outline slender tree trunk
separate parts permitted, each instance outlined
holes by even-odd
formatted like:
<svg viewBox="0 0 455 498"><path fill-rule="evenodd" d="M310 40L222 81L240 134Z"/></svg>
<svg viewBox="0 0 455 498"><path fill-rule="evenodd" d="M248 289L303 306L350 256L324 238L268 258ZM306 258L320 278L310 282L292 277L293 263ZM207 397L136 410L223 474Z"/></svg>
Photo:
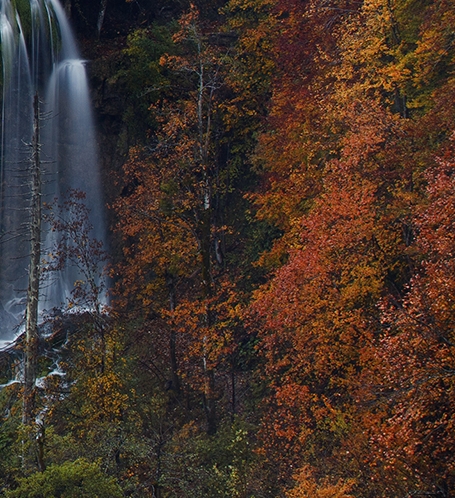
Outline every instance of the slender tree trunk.
<svg viewBox="0 0 455 498"><path fill-rule="evenodd" d="M232 418L233 420L236 413L236 379L234 362L232 362L231 371L231 394Z"/></svg>
<svg viewBox="0 0 455 498"><path fill-rule="evenodd" d="M27 291L26 322L25 331L26 336L24 380L23 415L23 425L30 425L34 419L35 411L35 392L36 368L38 353L38 309L39 293L41 246L41 175L39 131L39 102L38 95L34 96L34 113L32 147L32 154L30 164L32 182L31 187L30 257L28 290Z"/></svg>
<svg viewBox="0 0 455 498"><path fill-rule="evenodd" d="M209 151L211 135L211 107L213 96L213 89L208 88L205 81L206 77L203 60L201 56L202 48L201 39L198 39L198 51L200 60L198 74L199 78L198 89L197 114L198 118L199 152L199 160L202 166L203 209L200 218L200 229L202 288L203 298L207 301L205 317L205 325L208 330L213 324L212 312L209 301L212 296L212 273L210 252L211 248L212 201L211 178L211 172L209 156ZM203 364L204 384L203 401L207 426L207 433L211 435L215 434L217 430L215 390L215 372L208 364L205 346L202 360ZM207 105L204 118L204 100L207 96ZM202 339L206 343L206 336Z"/></svg>
<svg viewBox="0 0 455 498"><path fill-rule="evenodd" d="M203 296L207 301L205 316L205 325L208 330L213 324L212 310L210 308L209 300L212 295L211 268L210 254L211 232L211 213L210 196L206 191L204 202L204 210L202 214L201 225L201 248L202 270L202 276ZM207 426L207 433L211 435L215 434L217 429L216 414L215 383L215 374L214 369L208 366L207 357L204 346L203 360L204 384L204 393L203 397ZM203 337L204 343L206 338Z"/></svg>
<svg viewBox="0 0 455 498"><path fill-rule="evenodd" d="M41 178L40 145L39 140L40 134L39 123L40 119L39 112L39 96L35 94L33 104L34 113L33 122L33 133L31 147L30 169L31 185L30 214L30 250L29 273L25 322L25 345L23 402L22 421L25 426L29 428L29 444L24 443L23 466L28 468L34 460L37 464L39 472L45 471L44 452L44 423L37 422L38 431L36 435L31 428L35 428L36 406L36 371L37 367L39 334L38 327L38 311L41 262L41 240L42 206L41 202L42 188Z"/></svg>
<svg viewBox="0 0 455 498"><path fill-rule="evenodd" d="M178 373L178 366L176 348L176 334L174 330L171 330L170 334L169 343L171 374L172 387L177 397L180 393L180 381ZM176 306L176 297L175 290L174 279L173 275L167 275L167 283L169 291L169 301L170 311L174 313Z"/></svg>

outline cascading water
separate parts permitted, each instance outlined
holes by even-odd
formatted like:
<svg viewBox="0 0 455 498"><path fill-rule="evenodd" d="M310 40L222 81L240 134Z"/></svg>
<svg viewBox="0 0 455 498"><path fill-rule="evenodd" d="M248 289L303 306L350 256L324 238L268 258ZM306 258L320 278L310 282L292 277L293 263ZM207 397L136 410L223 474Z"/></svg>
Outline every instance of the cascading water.
<svg viewBox="0 0 455 498"><path fill-rule="evenodd" d="M0 342L14 339L24 314L30 251L29 217L30 213L30 181L28 173L33 127L33 99L35 94L39 94L42 115L40 136L44 203L64 195L69 188L86 192L86 204L90 214L90 222L95 227L93 236L99 240L104 239L102 198L95 139L84 61L79 57L75 41L63 9L57 0L0 0L0 29L2 60L2 97L0 195ZM67 268L41 288L40 295L40 309L62 306L70 294L77 276ZM42 237L42 252L49 251L52 246L52 234L44 233Z"/></svg>

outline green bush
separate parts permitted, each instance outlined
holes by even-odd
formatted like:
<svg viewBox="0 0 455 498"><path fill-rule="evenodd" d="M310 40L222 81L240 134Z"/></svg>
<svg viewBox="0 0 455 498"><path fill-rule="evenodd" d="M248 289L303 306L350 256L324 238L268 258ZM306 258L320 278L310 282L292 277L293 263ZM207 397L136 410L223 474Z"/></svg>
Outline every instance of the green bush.
<svg viewBox="0 0 455 498"><path fill-rule="evenodd" d="M97 464L91 463L84 459L79 459L73 462L66 462L60 465L51 465L43 473L37 473L25 478L19 479L19 485L15 490L7 491L5 495L8 498L120 498L124 496L115 478L104 475Z"/></svg>

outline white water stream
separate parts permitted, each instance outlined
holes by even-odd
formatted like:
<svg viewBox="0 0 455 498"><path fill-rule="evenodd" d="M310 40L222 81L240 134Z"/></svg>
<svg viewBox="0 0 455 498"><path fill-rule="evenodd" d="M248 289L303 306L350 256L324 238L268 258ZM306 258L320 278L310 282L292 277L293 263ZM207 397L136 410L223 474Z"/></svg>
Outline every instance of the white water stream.
<svg viewBox="0 0 455 498"><path fill-rule="evenodd" d="M0 0L0 37L2 57L2 89L0 163L0 346L14 339L19 331L25 308L25 293L27 286L29 254L30 179L28 174L33 126L33 97L38 93L41 103L40 137L43 187L43 203L51 203L54 198L64 196L68 189L79 189L86 193L86 204L90 213L90 223L95 227L91 236L104 241L103 204L94 128L85 65L79 54L65 13L58 0L33 0L23 1ZM64 306L78 277L76 269L66 268L42 285L40 293L40 310ZM52 250L55 234L43 229L42 255Z"/></svg>

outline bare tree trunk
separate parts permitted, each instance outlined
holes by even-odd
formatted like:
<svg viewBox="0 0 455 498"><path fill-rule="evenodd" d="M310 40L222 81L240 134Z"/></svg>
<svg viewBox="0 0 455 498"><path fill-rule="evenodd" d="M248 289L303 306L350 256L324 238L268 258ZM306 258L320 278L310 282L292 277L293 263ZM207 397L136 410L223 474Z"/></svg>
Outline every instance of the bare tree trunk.
<svg viewBox="0 0 455 498"><path fill-rule="evenodd" d="M38 93L34 97L33 107L34 111L33 126L32 149L30 161L31 189L30 212L30 248L29 279L27 293L25 336L24 387L22 421L24 425L30 428L35 424L36 408L36 371L38 355L38 342L39 338L38 325L38 311L41 263L41 237L42 207L41 198L42 192L40 155L39 102ZM30 464L33 452L40 472L45 471L44 452L44 423L37 423L39 429L36 435L32 435L34 431L29 432L29 446L25 446L25 452L23 456L23 463L26 468Z"/></svg>
<svg viewBox="0 0 455 498"><path fill-rule="evenodd" d="M25 425L30 425L34 418L35 406L35 392L36 370L38 351L38 309L39 293L41 246L41 175L39 131L39 102L38 95L35 95L33 104L34 112L32 147L32 152L30 164L31 182L31 211L30 234L30 249L29 280L27 293L26 322L25 332L26 336L25 357L24 382L23 413L22 420Z"/></svg>
<svg viewBox="0 0 455 498"><path fill-rule="evenodd" d="M212 295L211 247L212 200L211 179L211 170L209 156L211 133L211 117L214 88L207 85L204 63L202 56L202 40L198 36L197 43L199 56L197 113L198 117L199 159L202 167L203 197L203 209L199 220L202 284L202 290L203 296L207 301L205 319L205 325L209 330L213 324L212 313L209 302ZM203 361L204 383L203 402L207 426L207 433L212 436L217 430L216 403L215 394L215 372L208 364L208 360L204 343ZM207 108L204 116L204 100L207 100ZM206 336L202 340L206 343Z"/></svg>
<svg viewBox="0 0 455 498"><path fill-rule="evenodd" d="M212 283L210 254L211 218L211 212L210 197L206 191L205 205L204 210L201 216L201 249L202 271L202 277L203 297L207 300L205 318L205 326L209 329L213 326L212 311L210 308L209 300L212 296ZM207 425L207 433L211 435L215 434L217 430L215 388L215 373L212 367L208 366L207 356L204 343L202 363L203 361L204 383L204 387L203 402ZM205 344L206 337L202 338Z"/></svg>

